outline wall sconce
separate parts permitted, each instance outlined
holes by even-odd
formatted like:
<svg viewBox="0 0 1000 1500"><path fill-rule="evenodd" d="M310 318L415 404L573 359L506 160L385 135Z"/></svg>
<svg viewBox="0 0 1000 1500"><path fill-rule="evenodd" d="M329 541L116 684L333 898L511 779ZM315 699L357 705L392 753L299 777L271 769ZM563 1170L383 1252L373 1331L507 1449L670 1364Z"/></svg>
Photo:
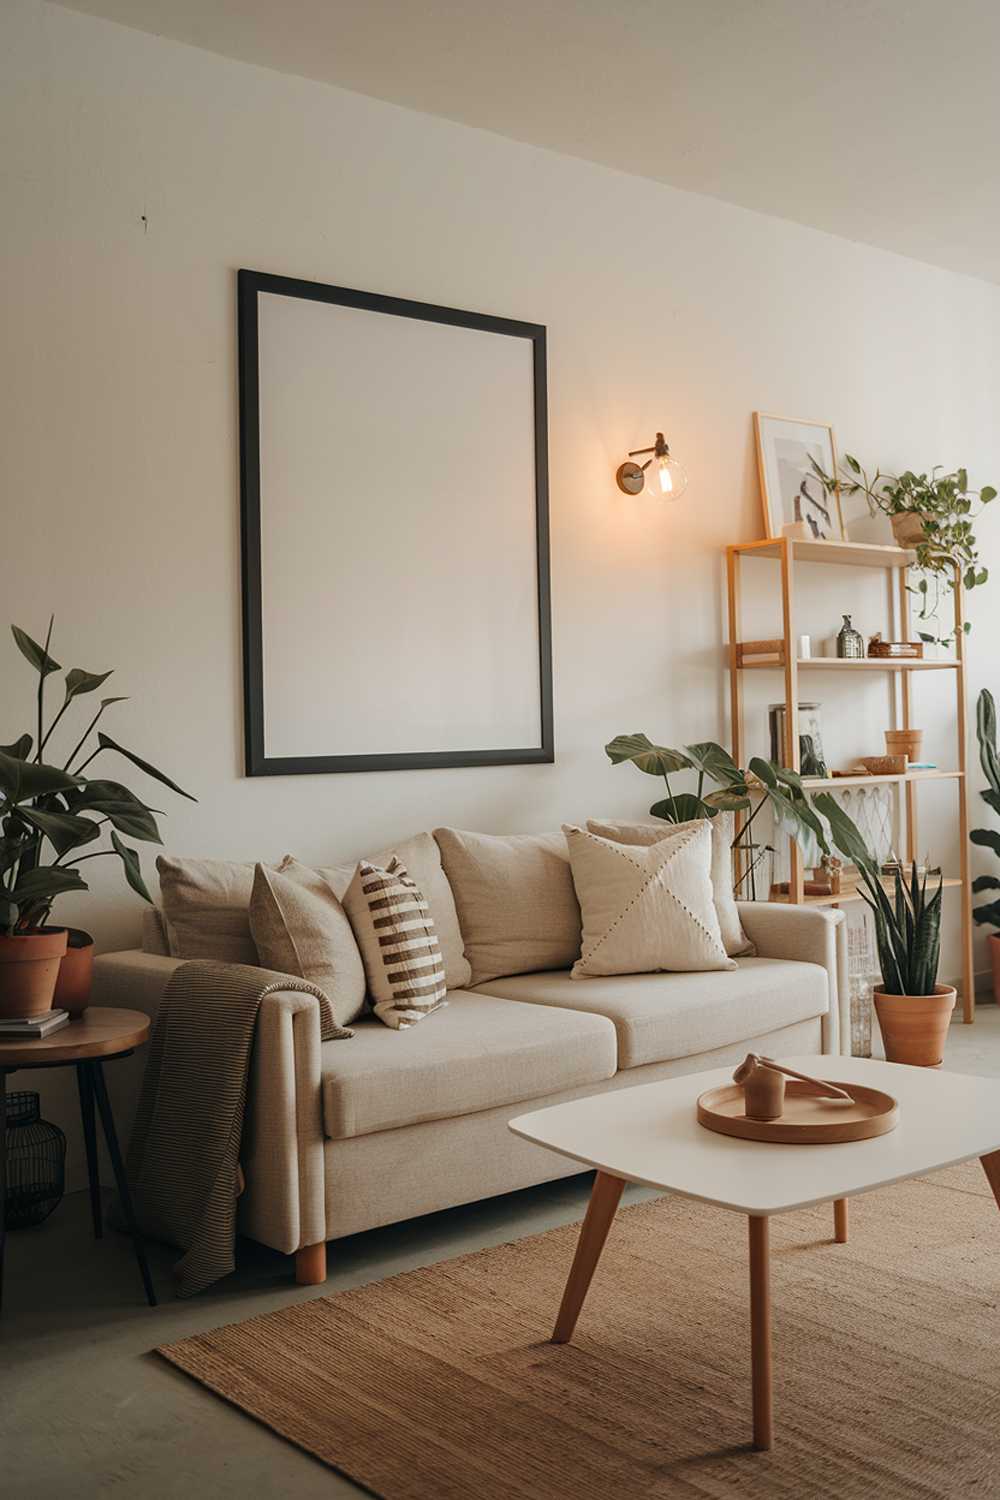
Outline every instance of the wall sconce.
<svg viewBox="0 0 1000 1500"><path fill-rule="evenodd" d="M644 489L657 498L672 501L678 500L686 490L688 479L685 469L672 457L662 432L657 432L654 445L643 449L630 451L628 460L620 465L616 472L616 480L619 487L624 493L634 496L640 494ZM631 460L647 454L651 455L641 466Z"/></svg>

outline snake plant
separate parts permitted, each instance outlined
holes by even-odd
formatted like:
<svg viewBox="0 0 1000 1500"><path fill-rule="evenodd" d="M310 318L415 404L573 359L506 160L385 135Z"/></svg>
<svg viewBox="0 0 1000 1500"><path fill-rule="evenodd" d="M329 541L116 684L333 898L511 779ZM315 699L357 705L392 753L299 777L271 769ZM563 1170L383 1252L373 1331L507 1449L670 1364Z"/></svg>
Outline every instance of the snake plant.
<svg viewBox="0 0 1000 1500"><path fill-rule="evenodd" d="M977 734L982 769L989 786L980 792L981 797L994 812L1000 813L1000 757L998 757L996 707L991 693L984 688L977 699ZM973 909L974 920L980 924L1000 927L1000 900L994 899ZM992 830L980 828L971 831L970 838L973 843L990 849L1000 857L1000 834ZM974 880L972 888L976 894L989 890L1000 890L1000 878L983 874Z"/></svg>

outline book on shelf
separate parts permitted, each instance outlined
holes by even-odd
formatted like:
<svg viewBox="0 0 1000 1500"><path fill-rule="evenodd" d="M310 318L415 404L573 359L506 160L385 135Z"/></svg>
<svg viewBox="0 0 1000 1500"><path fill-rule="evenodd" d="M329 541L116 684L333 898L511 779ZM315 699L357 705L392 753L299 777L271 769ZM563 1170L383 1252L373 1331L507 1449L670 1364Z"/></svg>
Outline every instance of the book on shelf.
<svg viewBox="0 0 1000 1500"><path fill-rule="evenodd" d="M13 1039L36 1039L45 1037L67 1025L70 1018L67 1010L53 1010L34 1017L22 1018L0 1019L0 1038Z"/></svg>

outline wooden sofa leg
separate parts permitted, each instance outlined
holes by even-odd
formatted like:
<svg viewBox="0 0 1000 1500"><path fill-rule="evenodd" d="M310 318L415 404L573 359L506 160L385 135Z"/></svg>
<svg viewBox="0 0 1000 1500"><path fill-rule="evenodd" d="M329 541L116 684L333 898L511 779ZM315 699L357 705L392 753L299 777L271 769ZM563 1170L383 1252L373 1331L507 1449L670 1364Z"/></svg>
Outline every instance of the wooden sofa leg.
<svg viewBox="0 0 1000 1500"><path fill-rule="evenodd" d="M324 1283L327 1275L326 1256L326 1242L321 1242L316 1244L305 1246L295 1252L295 1276L298 1284L310 1286Z"/></svg>

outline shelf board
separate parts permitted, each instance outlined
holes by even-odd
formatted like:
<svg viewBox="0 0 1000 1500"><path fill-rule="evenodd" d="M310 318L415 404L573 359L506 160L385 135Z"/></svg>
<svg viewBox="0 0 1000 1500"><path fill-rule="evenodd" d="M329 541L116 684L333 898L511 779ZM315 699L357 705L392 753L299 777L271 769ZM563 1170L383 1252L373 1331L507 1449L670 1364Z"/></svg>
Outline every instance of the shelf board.
<svg viewBox="0 0 1000 1500"><path fill-rule="evenodd" d="M900 659L878 658L845 659L828 657L797 659L796 667L802 671L813 669L824 671L873 672L901 672L943 670L956 670L960 664L956 659ZM779 661L771 659L763 661L745 661L737 670L785 670Z"/></svg>
<svg viewBox="0 0 1000 1500"><path fill-rule="evenodd" d="M863 899L860 891L854 882L844 882L840 895L806 895L800 904L812 906L839 906L859 901ZM961 879L956 877L947 877L942 881L944 889L959 888L962 884ZM775 903L791 904L791 897L783 895L779 895L772 898Z"/></svg>
<svg viewBox="0 0 1000 1500"><path fill-rule="evenodd" d="M915 551L895 546L864 543L808 540L792 540L790 544L793 560L800 562L817 562L856 566L887 568L906 568L916 561ZM783 539L770 539L737 544L728 549L733 553L771 558L780 558Z"/></svg>
<svg viewBox="0 0 1000 1500"><path fill-rule="evenodd" d="M802 777L803 788L812 791L883 784L917 783L925 781L961 779L965 773L959 770L936 770L914 771L893 775L862 775L824 778Z"/></svg>

